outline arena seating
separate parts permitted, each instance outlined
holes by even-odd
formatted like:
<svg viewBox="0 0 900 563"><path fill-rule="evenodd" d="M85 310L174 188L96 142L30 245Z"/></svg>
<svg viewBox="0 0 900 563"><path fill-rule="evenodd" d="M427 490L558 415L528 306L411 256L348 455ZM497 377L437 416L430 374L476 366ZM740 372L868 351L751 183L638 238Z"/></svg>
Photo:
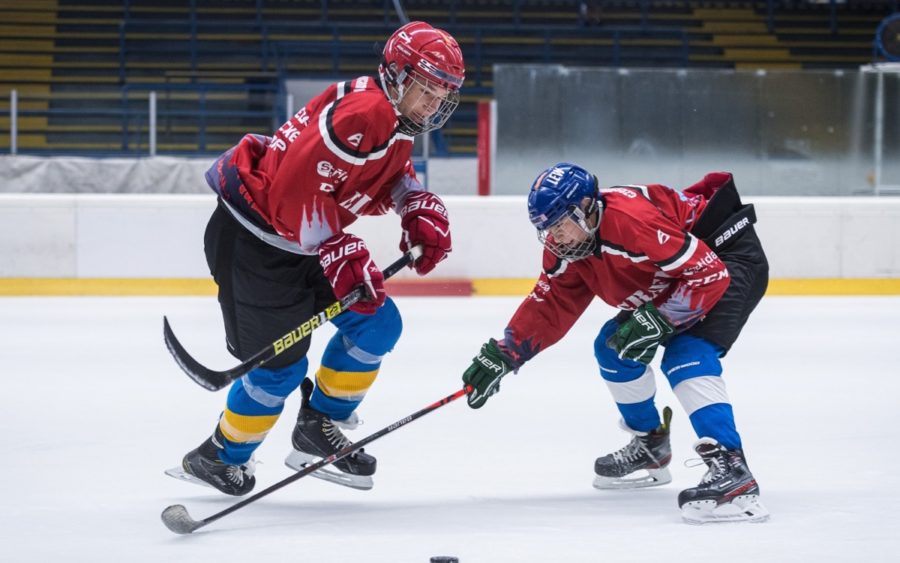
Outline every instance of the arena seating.
<svg viewBox="0 0 900 563"><path fill-rule="evenodd" d="M378 63L377 45L398 23L390 0L125 0L117 3L98 0L0 0L0 151L9 147L9 91L18 91L18 149L27 153L146 154L148 91L157 91L158 152L177 154L215 153L234 143L246 131L269 133L285 116L280 86L283 77L299 76L338 79L371 72ZM452 32L460 42L467 59L467 79L461 106L447 127L434 138L438 154L473 154L475 150L475 102L491 96L494 63L551 63L610 66L748 68L853 68L872 60L871 38L878 23L893 7L890 2L828 4L817 2L630 0L408 0L403 3L410 18L427 20Z"/></svg>

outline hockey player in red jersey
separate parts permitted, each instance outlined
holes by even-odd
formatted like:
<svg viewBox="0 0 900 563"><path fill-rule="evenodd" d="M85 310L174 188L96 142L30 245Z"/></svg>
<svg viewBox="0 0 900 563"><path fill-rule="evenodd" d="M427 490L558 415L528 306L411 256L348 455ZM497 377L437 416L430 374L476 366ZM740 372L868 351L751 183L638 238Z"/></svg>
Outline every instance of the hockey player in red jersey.
<svg viewBox="0 0 900 563"><path fill-rule="evenodd" d="M539 174L528 197L529 216L544 246L543 270L531 294L523 301L507 325L503 339L487 341L462 378L475 389L467 396L470 407L479 408L498 390L501 378L562 338L596 296L621 311L601 328L595 343L595 356L622 417L622 428L634 436L624 448L595 460L595 487L602 489L656 486L672 481L667 467L672 457L669 438L671 410L666 406L661 417L655 405L655 376L650 364L659 346L666 348L660 366L688 416L699 440L694 447L708 469L698 486L681 492L678 499L684 520L691 523L736 520L764 521L769 515L759 499L759 488L747 465L723 378L720 358L727 353L768 286L768 263L754 228L754 206L742 204L730 173L713 172L681 193L659 184L617 186L600 191L595 177L579 166L562 162Z"/></svg>
<svg viewBox="0 0 900 563"><path fill-rule="evenodd" d="M207 182L218 195L218 205L207 226L204 242L208 265L217 285L229 352L243 361L296 327L301 322L362 285L369 296L332 320L338 331L328 343L313 382L307 378L309 337L234 383L211 437L185 456L181 467L169 473L206 484L232 496L247 494L255 484L252 455L281 414L286 398L300 385L303 398L286 464L298 470L317 458L326 457L350 443L340 428L352 428L358 419L354 413L378 374L382 357L393 348L401 333L401 318L397 307L385 294L381 269L373 262L364 240L344 230L360 216L383 215L392 209L401 216L400 250L422 245L423 253L412 265L420 276L429 273L452 249L447 211L438 195L427 192L416 178L411 159L414 137L442 127L456 107L464 77L463 55L453 36L424 22L412 22L396 30L386 42L378 73L333 85L305 105L270 137L250 134L221 156L207 172ZM359 489L371 488L377 460L361 449L314 475Z"/></svg>

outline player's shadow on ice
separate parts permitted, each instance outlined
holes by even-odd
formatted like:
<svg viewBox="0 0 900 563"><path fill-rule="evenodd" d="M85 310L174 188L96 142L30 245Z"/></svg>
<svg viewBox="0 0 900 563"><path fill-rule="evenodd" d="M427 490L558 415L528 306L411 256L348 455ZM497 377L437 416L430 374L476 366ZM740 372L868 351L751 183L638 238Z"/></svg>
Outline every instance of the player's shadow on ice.
<svg viewBox="0 0 900 563"><path fill-rule="evenodd" d="M337 526L365 529L367 534L396 533L398 529L427 528L447 533L471 532L474 522L491 522L496 532L509 531L548 530L570 526L577 520L582 525L599 525L614 520L620 525L628 524L641 525L680 522L676 502L678 489L672 488L656 488L630 491L602 491L590 490L576 494L488 497L484 496L449 499L342 501L261 499L258 503L213 524L203 531L226 530L250 530L258 528L293 528L309 534L332 530ZM197 519L203 517L204 511L220 511L228 504L220 498L192 500Z"/></svg>

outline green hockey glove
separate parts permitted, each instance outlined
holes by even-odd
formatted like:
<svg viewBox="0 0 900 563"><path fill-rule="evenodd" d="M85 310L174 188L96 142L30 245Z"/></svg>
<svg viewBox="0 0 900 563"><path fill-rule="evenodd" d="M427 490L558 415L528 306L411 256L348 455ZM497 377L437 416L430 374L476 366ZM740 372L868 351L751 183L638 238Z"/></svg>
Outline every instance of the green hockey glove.
<svg viewBox="0 0 900 563"><path fill-rule="evenodd" d="M615 350L621 359L628 359L648 365L652 360L660 343L664 343L674 332L674 328L651 302L638 307L632 314L616 331L607 341L607 346Z"/></svg>
<svg viewBox="0 0 900 563"><path fill-rule="evenodd" d="M500 381L504 376L518 367L510 357L501 350L495 339L491 339L482 346L479 354L472 360L472 364L464 373L462 377L464 383L473 387L467 398L468 405L474 409L482 407L490 396L498 392Z"/></svg>

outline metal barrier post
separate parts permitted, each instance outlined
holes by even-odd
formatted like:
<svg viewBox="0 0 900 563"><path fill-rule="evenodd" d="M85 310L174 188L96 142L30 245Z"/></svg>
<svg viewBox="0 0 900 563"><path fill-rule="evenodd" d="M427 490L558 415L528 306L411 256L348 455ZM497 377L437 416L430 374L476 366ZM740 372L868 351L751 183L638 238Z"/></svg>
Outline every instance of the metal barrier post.
<svg viewBox="0 0 900 563"><path fill-rule="evenodd" d="M286 117L285 121L290 121L294 114L293 107L294 109L294 95L289 92L286 95Z"/></svg>
<svg viewBox="0 0 900 563"><path fill-rule="evenodd" d="M205 152L207 148L206 145L207 110L206 103L206 98L208 90L205 88L200 92L199 105L199 113L200 117L199 130L199 147L200 151Z"/></svg>
<svg viewBox="0 0 900 563"><path fill-rule="evenodd" d="M12 89L10 93L10 154L17 155L17 106L18 98L16 89Z"/></svg>
<svg viewBox="0 0 900 563"><path fill-rule="evenodd" d="M880 195L881 188L882 164L883 152L882 148L883 140L884 116L884 74L879 67L877 68L876 91L874 123L874 173L875 195Z"/></svg>
<svg viewBox="0 0 900 563"><path fill-rule="evenodd" d="M429 180L428 163L430 155L431 132L422 135L423 145L422 144L423 167L423 171L425 175L423 185L427 191L428 188Z"/></svg>
<svg viewBox="0 0 900 563"><path fill-rule="evenodd" d="M157 150L157 95L156 91L149 91L149 113L148 122L149 144L149 156L156 156Z"/></svg>

